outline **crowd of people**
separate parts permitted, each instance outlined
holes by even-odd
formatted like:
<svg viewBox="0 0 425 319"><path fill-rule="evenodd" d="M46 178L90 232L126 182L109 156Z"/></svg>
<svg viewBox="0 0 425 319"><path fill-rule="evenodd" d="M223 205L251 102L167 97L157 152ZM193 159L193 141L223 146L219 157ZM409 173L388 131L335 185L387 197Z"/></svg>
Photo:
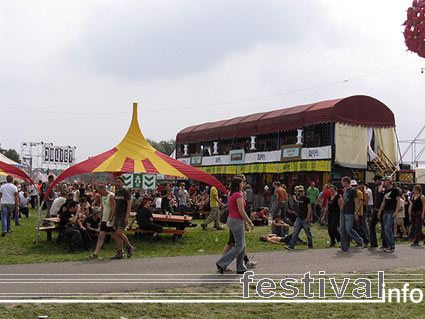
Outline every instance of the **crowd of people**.
<svg viewBox="0 0 425 319"><path fill-rule="evenodd" d="M134 247L124 232L129 225L130 211L138 212L130 227L136 221L139 228L153 232L152 241L163 231L163 224L154 221L152 213L192 215L208 212L207 217L200 226L205 231L212 222L216 230L223 230L221 223L226 223L229 229L229 239L222 252L222 257L217 263L218 272L224 273L232 260L237 259L237 272L243 272L249 267L255 266L256 262L249 260L246 253L245 232L260 226L271 227L271 234L259 237L262 242L285 245L286 250L294 250L297 244L307 244L309 249L315 247L310 225L315 222L328 228L330 247L335 247L340 242L339 252L347 252L352 241L358 249L368 248L373 249L378 248L376 228L381 223L381 248L390 253L394 252L396 236L405 241L412 240L411 246L418 246L425 238L422 229L425 217L425 199L420 185L415 185L412 190L393 182L392 177L375 175L373 186L369 187L364 181L343 177L338 186L325 184L321 193L313 181L306 187L298 185L289 192L287 187L278 181L264 187L261 205L257 205L252 187L247 184L245 175L236 175L228 185L229 194L222 194L215 187L191 185L187 182L162 184L155 190L125 189L123 178L117 177L114 184L92 183L59 183L54 190L46 194L55 177L50 175L47 183L34 185L20 184L10 175L0 189L2 236L12 232L12 220L17 227L24 216L29 217L28 205L36 206L38 195L46 200L44 226L50 226L50 217L58 217L59 238L70 238L70 251L75 252L80 248L89 250L90 241L97 240L96 249L88 258L96 258L111 234L117 245L117 252L113 259L130 258L134 253ZM186 220L181 227L195 227L198 226ZM303 243L299 236L303 229L308 241Z"/></svg>

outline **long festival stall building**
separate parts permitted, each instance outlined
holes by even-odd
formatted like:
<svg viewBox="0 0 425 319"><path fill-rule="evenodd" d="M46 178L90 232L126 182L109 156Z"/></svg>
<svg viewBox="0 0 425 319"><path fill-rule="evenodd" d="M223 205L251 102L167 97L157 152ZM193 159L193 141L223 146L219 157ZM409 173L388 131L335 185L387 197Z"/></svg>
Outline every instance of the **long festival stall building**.
<svg viewBox="0 0 425 319"><path fill-rule="evenodd" d="M176 139L176 158L182 162L199 168L213 175L226 184L234 174L242 173L246 175L248 181L257 191L261 191L265 184L270 184L277 179L290 187L299 184L306 185L313 181L318 185L339 181L343 175L371 182L376 173L397 175L397 147L394 114L386 105L373 97L359 95L248 115L220 121L205 123L188 127L178 133Z"/></svg>

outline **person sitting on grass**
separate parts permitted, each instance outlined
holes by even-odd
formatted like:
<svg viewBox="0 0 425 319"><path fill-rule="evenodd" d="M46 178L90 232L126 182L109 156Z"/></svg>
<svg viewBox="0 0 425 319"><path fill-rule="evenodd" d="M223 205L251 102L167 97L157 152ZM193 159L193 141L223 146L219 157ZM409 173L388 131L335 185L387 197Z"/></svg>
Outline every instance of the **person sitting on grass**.
<svg viewBox="0 0 425 319"><path fill-rule="evenodd" d="M158 234L163 232L163 227L157 224L155 224L153 219L152 212L150 208L150 204L149 200L146 199L142 200L142 201L137 213L136 217L137 223L140 229L154 231L152 238L153 239L157 238ZM134 223L134 219L130 226Z"/></svg>
<svg viewBox="0 0 425 319"><path fill-rule="evenodd" d="M281 237L287 237L285 236L289 235L289 225L282 221L281 216L280 214L275 214L274 218L272 222L272 227L271 225L272 233L274 234Z"/></svg>
<svg viewBox="0 0 425 319"><path fill-rule="evenodd" d="M263 242L267 242L269 243L283 245L287 245L289 241L287 236L285 237L280 237L275 234L270 234L261 236L259 240Z"/></svg>
<svg viewBox="0 0 425 319"><path fill-rule="evenodd" d="M268 224L268 217L269 209L270 208L266 207L262 209L260 208L258 208L256 212L252 214L252 220L254 224L254 226L267 226Z"/></svg>

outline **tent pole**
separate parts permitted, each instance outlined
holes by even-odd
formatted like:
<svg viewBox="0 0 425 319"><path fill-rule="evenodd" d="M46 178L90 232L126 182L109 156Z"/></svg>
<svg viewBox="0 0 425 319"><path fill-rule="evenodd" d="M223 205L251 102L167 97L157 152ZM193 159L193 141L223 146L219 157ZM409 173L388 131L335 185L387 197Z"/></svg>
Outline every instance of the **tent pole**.
<svg viewBox="0 0 425 319"><path fill-rule="evenodd" d="M37 195L37 204L38 216L37 229L36 244L40 243L39 242L40 228L41 216L41 212L44 202L40 204L40 197L41 196Z"/></svg>

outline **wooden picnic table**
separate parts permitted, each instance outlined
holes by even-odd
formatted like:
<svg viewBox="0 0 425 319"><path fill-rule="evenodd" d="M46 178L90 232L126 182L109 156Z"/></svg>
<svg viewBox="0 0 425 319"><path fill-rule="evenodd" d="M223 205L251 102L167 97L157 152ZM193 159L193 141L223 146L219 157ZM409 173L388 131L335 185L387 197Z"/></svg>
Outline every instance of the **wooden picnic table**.
<svg viewBox="0 0 425 319"><path fill-rule="evenodd" d="M165 227L172 228L176 228L174 231L170 229L168 230L164 230L164 233L169 233L174 234L174 238L176 241L177 235L181 235L186 231L184 230L185 226L184 224L187 220L189 223L192 219L192 216L187 216L173 215L167 216L164 214L152 214L154 221L160 224ZM51 234L52 231L58 231L58 224L60 220L59 217L51 217L49 218L43 218L44 221L55 223L55 226L51 226L45 227L47 226L40 227L40 230L47 232L48 241L52 239ZM144 231L139 228L129 227L126 230L134 232L144 232ZM135 219L137 214L136 212L130 212L130 218ZM132 223L130 221L130 226ZM146 232L150 231L145 231Z"/></svg>

